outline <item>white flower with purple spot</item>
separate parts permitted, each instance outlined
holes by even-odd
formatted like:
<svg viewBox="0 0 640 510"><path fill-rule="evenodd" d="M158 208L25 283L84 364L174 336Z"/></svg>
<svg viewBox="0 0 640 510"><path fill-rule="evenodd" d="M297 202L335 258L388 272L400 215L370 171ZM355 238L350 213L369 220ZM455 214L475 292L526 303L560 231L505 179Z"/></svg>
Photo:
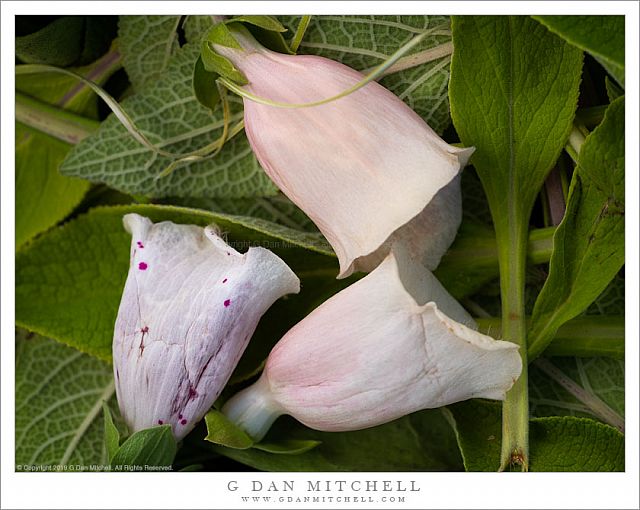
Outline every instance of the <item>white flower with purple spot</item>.
<svg viewBox="0 0 640 510"><path fill-rule="evenodd" d="M124 226L132 235L130 267L115 325L113 348L114 371L117 396L122 416L132 432L158 425L170 424L177 440L183 438L208 411L224 387L254 332L260 318L277 299L286 294L299 292L299 280L287 265L273 253L263 248L251 248L243 255L227 245L212 226L204 228L167 222L153 224L149 219L136 214L129 214L124 217Z"/></svg>

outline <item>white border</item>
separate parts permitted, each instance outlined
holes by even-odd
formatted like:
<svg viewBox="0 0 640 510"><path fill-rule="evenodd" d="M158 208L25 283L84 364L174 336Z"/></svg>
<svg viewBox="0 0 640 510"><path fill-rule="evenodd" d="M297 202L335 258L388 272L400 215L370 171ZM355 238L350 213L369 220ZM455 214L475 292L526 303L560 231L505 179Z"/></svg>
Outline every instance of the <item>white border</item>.
<svg viewBox="0 0 640 510"><path fill-rule="evenodd" d="M80 2L5 2L1 3L2 71L1 191L2 233L1 259L2 265L2 444L2 508L248 508L300 508L300 502L243 503L238 495L252 496L250 481L261 480L266 487L270 481L295 480L299 489L309 480L414 480L421 489L418 493L388 493L394 496L406 495L405 504L395 505L379 500L375 503L320 503L310 508L577 508L639 508L638 484L638 359L639 355L638 312L639 251L638 234L638 144L638 61L638 4L634 2L555 1L551 2L399 2L281 2ZM308 473L283 474L229 473L140 474L132 475L87 473L67 474L35 473L18 475L14 471L14 293L14 75L14 14L208 14L211 7L219 14L244 13L259 14L391 14L626 14L626 109L627 113L626 188L626 261L627 357L626 387L626 473L553 474L411 473L348 473L342 474ZM237 481L244 489L231 493L226 487L230 481ZM260 493L272 496L313 495L300 490L295 493ZM324 495L341 496L337 491ZM378 498L386 494L379 492L373 495Z"/></svg>

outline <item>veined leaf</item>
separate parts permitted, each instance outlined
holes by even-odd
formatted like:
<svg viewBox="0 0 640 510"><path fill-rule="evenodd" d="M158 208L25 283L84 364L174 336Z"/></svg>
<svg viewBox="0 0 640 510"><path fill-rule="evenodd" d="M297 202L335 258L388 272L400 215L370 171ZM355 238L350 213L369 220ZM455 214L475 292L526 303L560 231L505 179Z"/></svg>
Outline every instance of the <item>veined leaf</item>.
<svg viewBox="0 0 640 510"><path fill-rule="evenodd" d="M624 471L624 436L612 427L587 419L568 416L557 417L533 418L530 423L530 440L531 444L530 471ZM467 471L497 471L500 464L501 416L499 403L479 400L471 400L448 407Z"/></svg>
<svg viewBox="0 0 640 510"><path fill-rule="evenodd" d="M536 196L548 172L560 153L570 132L577 101L582 59L580 51L568 45L529 18L514 16L471 16L453 18L455 51L452 62L452 78L449 89L453 122L464 145L477 147L471 161L479 175L488 197L497 231L504 230L507 221L516 221L518 215L526 223Z"/></svg>
<svg viewBox="0 0 640 510"><path fill-rule="evenodd" d="M179 47L177 29L182 16L139 15L119 16L118 32L119 44L123 57L123 64L131 83L136 90L141 90L145 84L150 83L157 79L166 68L171 57Z"/></svg>
<svg viewBox="0 0 640 510"><path fill-rule="evenodd" d="M205 197L197 198L169 199L172 204L208 210L221 213L258 218L270 221L297 230L317 233L318 229L312 221L294 204L282 192L270 197L261 197L242 199L210 199Z"/></svg>
<svg viewBox="0 0 640 510"><path fill-rule="evenodd" d="M150 467L151 468L162 466L171 466L177 451L177 445L171 429L171 425L166 424L139 431L130 436L119 448L111 461L112 468L116 471L123 470L127 470L134 466L136 470L146 470Z"/></svg>
<svg viewBox="0 0 640 510"><path fill-rule="evenodd" d="M565 217L554 235L554 248L550 263L549 276L537 300L533 312L529 352L532 359L542 352L560 325L584 311L607 286L624 264L624 96L611 103L602 122L586 139L580 152L576 170L573 175Z"/></svg>
<svg viewBox="0 0 640 510"><path fill-rule="evenodd" d="M447 90L450 55L452 50L448 16L416 16L322 15L312 17L298 52L302 54L314 54L336 60L363 72L378 65L399 48L421 32L431 30L433 34L418 45L412 53L402 59L391 69L391 73L379 82L400 97L424 119L439 134L450 124ZM287 36L294 34L300 21L301 16L278 16L279 20L289 29Z"/></svg>
<svg viewBox="0 0 640 510"><path fill-rule="evenodd" d="M216 223L228 237L228 241L241 252L252 245L261 245L277 253L297 272L322 271L335 277L337 264L324 238L316 234L299 232L264 220L217 214L185 208L143 205L135 206L106 207L94 210L39 238L18 253L16 261L16 320L19 325L51 337L104 360L110 360L114 323L128 269L130 236L122 227L122 215L133 212L150 217L154 221L170 220L179 223L191 223L201 225Z"/></svg>
<svg viewBox="0 0 640 510"><path fill-rule="evenodd" d="M531 372L530 387L531 414L535 416L579 416L592 418L612 426L623 432L624 428L624 361L619 359L603 358L541 358L534 362L530 368Z"/></svg>
<svg viewBox="0 0 640 510"><path fill-rule="evenodd" d="M274 195L277 190L260 167L252 152L245 135L241 133L227 142L221 152L215 157L178 166L169 176L158 177L173 160L157 154L134 140L114 115L110 115L95 134L85 139L72 150L62 165L62 173L105 184L127 193L158 197L167 196L217 197L232 198ZM221 135L223 124L220 105L213 113L199 103L194 94L192 81L194 65L200 53L200 44L190 43L177 50L162 75L136 94L122 101L121 105L135 123L155 145L174 153L185 154L209 145ZM231 122L235 123L241 119L240 102L234 99Z"/></svg>
<svg viewBox="0 0 640 510"><path fill-rule="evenodd" d="M114 395L113 375L111 367L102 362L56 342L39 336L20 333L16 340L16 464L54 466L67 464L91 466L108 464L108 459L103 440L102 402L107 400L112 408L116 407Z"/></svg>
<svg viewBox="0 0 640 510"><path fill-rule="evenodd" d="M208 15L188 15L185 19L183 26L187 42L194 43L199 43L204 34L210 29L212 25L218 22L223 18L222 16Z"/></svg>
<svg viewBox="0 0 640 510"><path fill-rule="evenodd" d="M594 56L620 84L624 87L625 45L625 18L621 15L614 16L598 15L581 16L577 15L562 16L556 15L532 16L551 31L557 34L572 44Z"/></svg>
<svg viewBox="0 0 640 510"><path fill-rule="evenodd" d="M528 454L527 347L525 316L525 284L527 243L529 220L535 199L549 171L561 152L570 132L577 103L582 62L582 53L526 16L461 16L452 19L454 49L449 90L452 118L463 145L477 147L471 160L485 189L495 228L499 260L503 339L519 344L524 369L504 400L502 457L501 466L504 470L508 464L519 464L526 471L529 460Z"/></svg>

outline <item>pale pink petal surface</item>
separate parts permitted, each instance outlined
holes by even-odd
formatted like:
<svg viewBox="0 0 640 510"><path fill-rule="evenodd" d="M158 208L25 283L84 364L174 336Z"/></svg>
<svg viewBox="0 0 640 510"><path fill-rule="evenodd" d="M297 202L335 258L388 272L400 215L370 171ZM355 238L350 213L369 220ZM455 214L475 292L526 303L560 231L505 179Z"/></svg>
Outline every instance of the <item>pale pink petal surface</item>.
<svg viewBox="0 0 640 510"><path fill-rule="evenodd" d="M124 219L126 229L132 234L130 267L115 325L113 355L116 390L121 413L132 432L160 424L170 424L177 439L184 437L210 408L226 383L248 343L262 314L282 295L299 292L299 280L283 261L264 248L250 248L246 254L238 253L220 238L213 227L201 227L164 222L156 224L138 214L127 214Z"/></svg>

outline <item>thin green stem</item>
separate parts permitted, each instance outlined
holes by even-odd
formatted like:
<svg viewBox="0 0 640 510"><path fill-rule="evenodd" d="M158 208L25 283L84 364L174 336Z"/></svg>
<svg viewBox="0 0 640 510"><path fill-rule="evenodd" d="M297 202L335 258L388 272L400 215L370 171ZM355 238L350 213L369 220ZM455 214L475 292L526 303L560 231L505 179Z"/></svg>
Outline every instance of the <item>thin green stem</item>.
<svg viewBox="0 0 640 510"><path fill-rule="evenodd" d="M624 316L580 316L567 322L560 327L553 338L552 342L545 349L542 354L546 356L599 357L609 357L620 359L624 357L625 347L624 343L625 335ZM480 331L491 336L499 336L502 320L497 317L481 317L475 319L478 324ZM528 325L531 319L527 317ZM530 363L533 358L529 356Z"/></svg>
<svg viewBox="0 0 640 510"><path fill-rule="evenodd" d="M272 100L255 95L247 91L241 86L223 77L217 79L217 81L239 96L257 103L280 108L294 109L318 106L338 100L355 92L381 76L403 56L410 50L424 40L430 34L425 32L412 39L398 50L386 60L378 66L362 80L338 94L321 100L307 103L286 103Z"/></svg>
<svg viewBox="0 0 640 510"><path fill-rule="evenodd" d="M99 122L57 107L26 95L16 90L16 99L15 110L16 120L27 126L37 130L69 144L76 144L96 131L101 126Z"/></svg>
<svg viewBox="0 0 640 510"><path fill-rule="evenodd" d="M502 304L502 335L504 339L519 345L522 359L522 372L507 395L503 405L503 417L501 471L511 466L519 466L522 471L528 471L528 439L529 419L525 305L524 297L527 237L527 222L522 221L514 209L506 230L497 232L499 252L500 277Z"/></svg>
<svg viewBox="0 0 640 510"><path fill-rule="evenodd" d="M15 67L16 75L44 73L50 72L59 73L74 77L89 87L106 103L114 114L135 140L150 150L157 154L176 160L176 163L191 162L206 158L219 147L219 141L217 140L206 146L185 154L173 153L160 148L152 143L133 121L126 111L122 108L118 102L100 86L91 80L71 70L48 65L36 64L23 64Z"/></svg>
<svg viewBox="0 0 640 510"><path fill-rule="evenodd" d="M310 23L311 19L311 15L303 15L290 44L290 50L294 53L296 53Z"/></svg>
<svg viewBox="0 0 640 510"><path fill-rule="evenodd" d="M574 124L574 125L570 134L567 145L565 147L566 152L569 154L573 161L577 163L581 147L585 140L586 136L582 128Z"/></svg>

